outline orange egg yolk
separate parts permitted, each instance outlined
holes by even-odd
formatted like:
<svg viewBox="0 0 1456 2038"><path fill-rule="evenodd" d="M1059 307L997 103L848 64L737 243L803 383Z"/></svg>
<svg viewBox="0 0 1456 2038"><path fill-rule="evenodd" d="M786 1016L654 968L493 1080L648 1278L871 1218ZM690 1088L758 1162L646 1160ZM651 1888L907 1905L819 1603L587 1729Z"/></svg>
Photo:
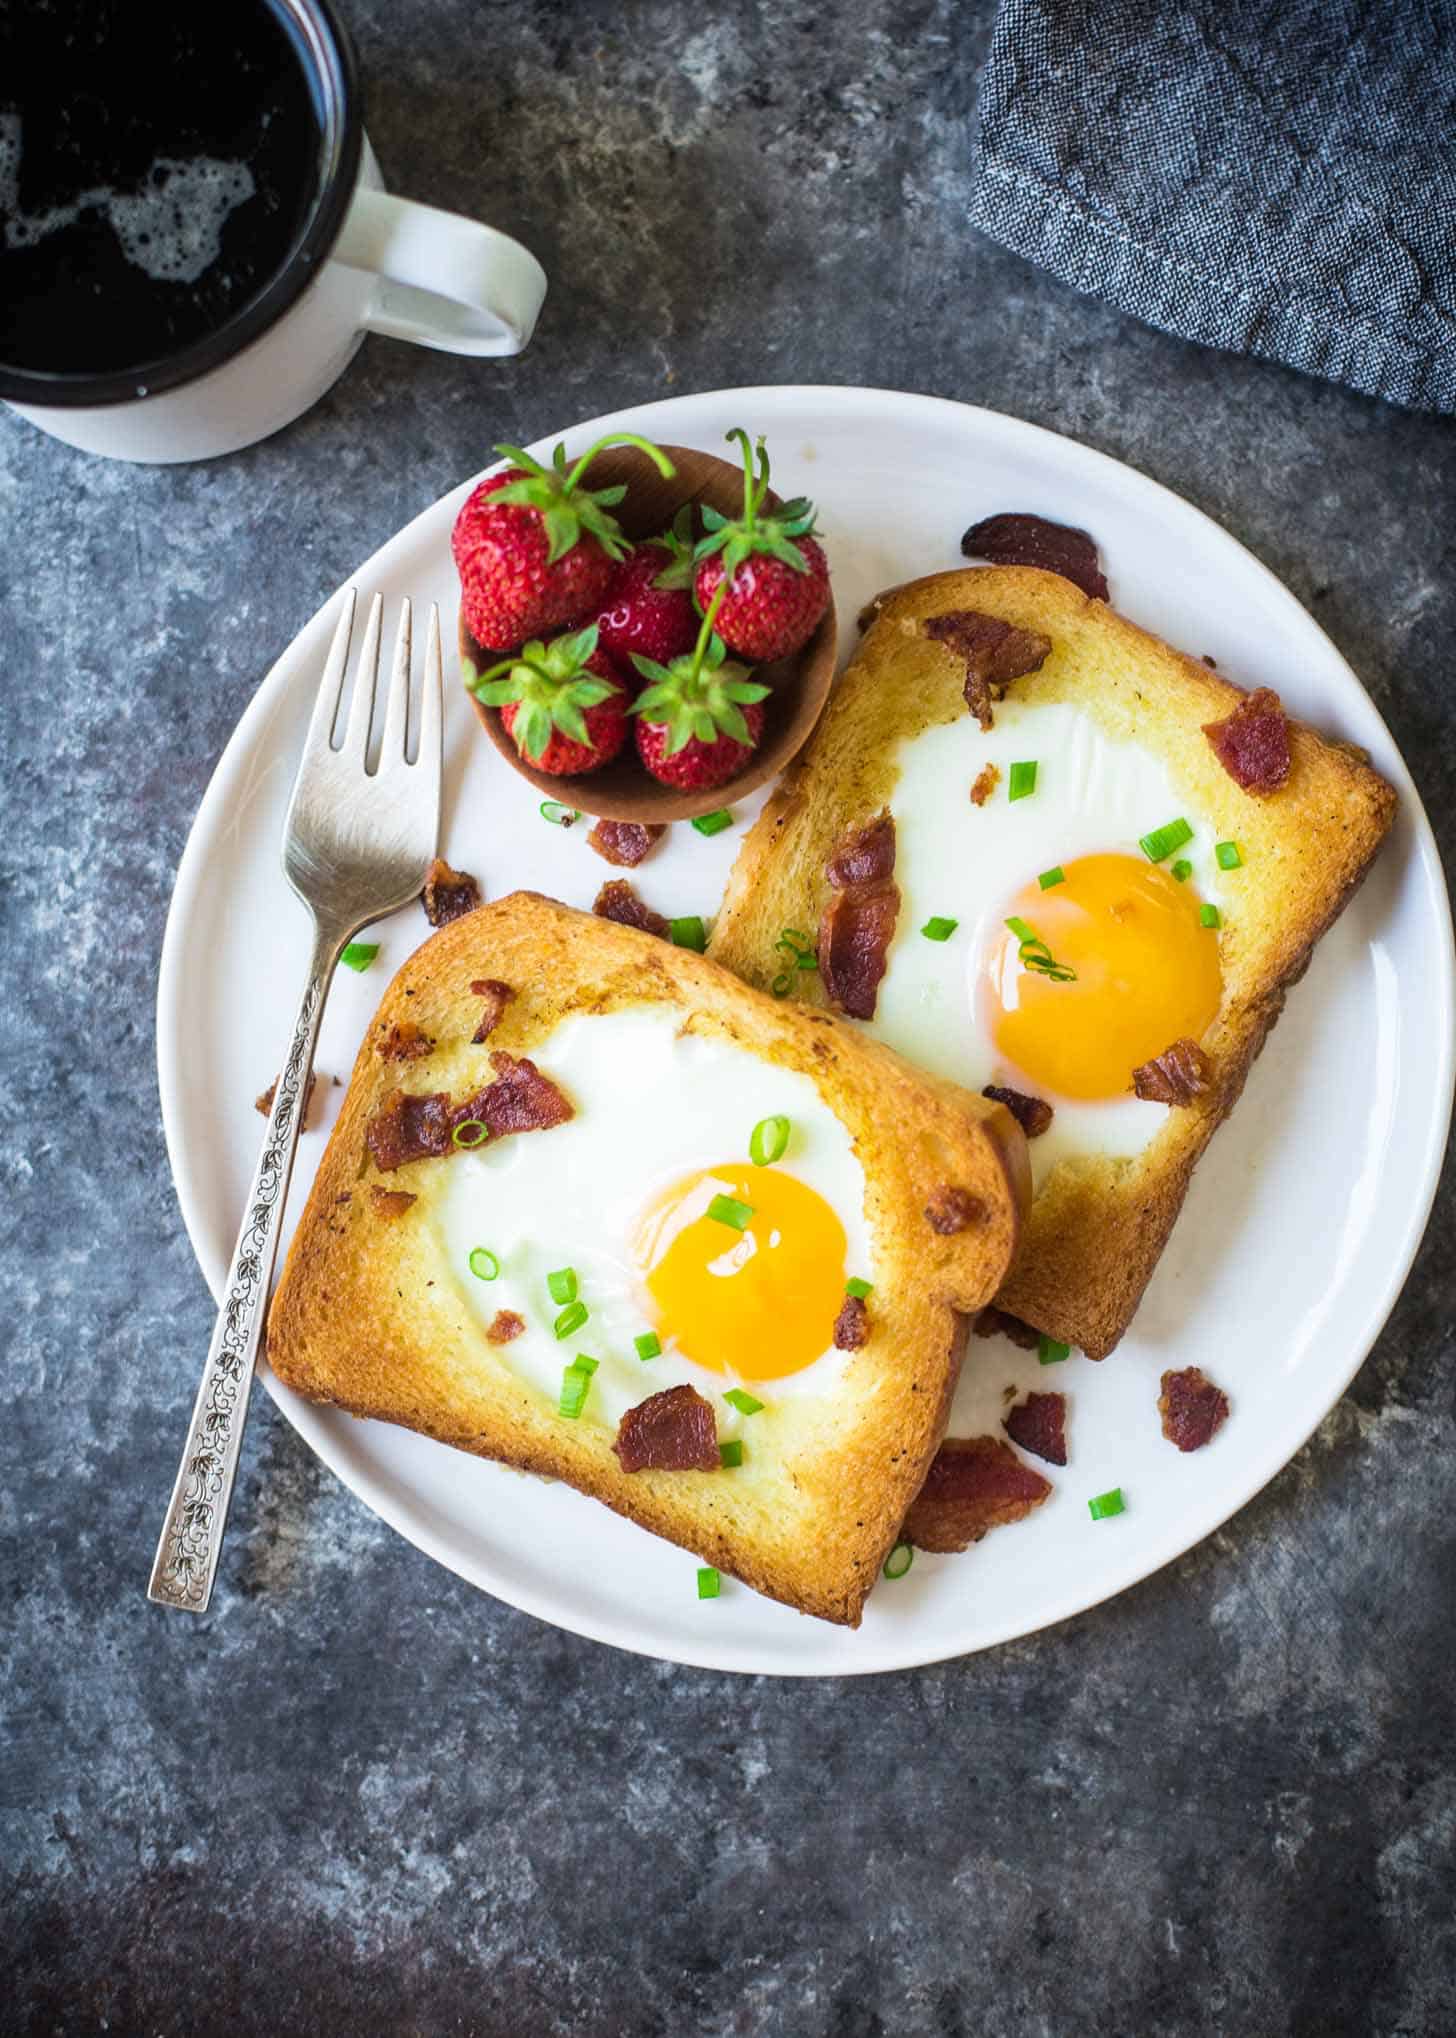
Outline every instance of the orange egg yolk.
<svg viewBox="0 0 1456 2038"><path fill-rule="evenodd" d="M634 1245L662 1330L698 1365L755 1380L777 1378L804 1369L828 1349L844 1291L847 1242L843 1226L832 1208L814 1189L782 1170L734 1164L690 1174L667 1190L642 1218ZM710 1203L720 1195L749 1206L753 1213L741 1230L707 1214Z"/></svg>
<svg viewBox="0 0 1456 2038"><path fill-rule="evenodd" d="M1055 963L1076 972L1071 981L1058 981L1023 960L1019 935L1008 929L997 936L986 960L986 986L994 1041L1001 1054L1041 1089L1072 1099L1110 1099L1131 1091L1133 1070L1184 1037L1198 1041L1217 1013L1222 993L1218 938L1199 919L1200 899L1188 882L1180 883L1164 867L1119 853L1085 856L1066 865L1064 881L1043 892L1035 879L1018 893L1002 917L1022 919L1050 952Z"/></svg>

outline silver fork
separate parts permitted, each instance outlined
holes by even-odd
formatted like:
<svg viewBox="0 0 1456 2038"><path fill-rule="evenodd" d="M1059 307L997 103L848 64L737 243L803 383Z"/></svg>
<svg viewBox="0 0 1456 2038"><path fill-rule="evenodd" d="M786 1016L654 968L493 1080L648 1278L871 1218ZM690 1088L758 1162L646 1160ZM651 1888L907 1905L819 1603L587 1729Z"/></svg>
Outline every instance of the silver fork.
<svg viewBox="0 0 1456 2038"><path fill-rule="evenodd" d="M413 763L408 756L412 607L403 603L376 767L368 767L383 604L377 594L370 607L342 744L333 746L356 606L352 588L345 598L311 720L285 823L282 854L284 874L314 921L313 953L288 1052L276 1085L269 1124L252 1184L148 1587L149 1599L171 1607L202 1613L211 1596L238 1460L276 1255L279 1229L302 1120L325 998L341 951L364 925L397 909L421 891L436 846L440 800L442 683L438 610L432 609Z"/></svg>

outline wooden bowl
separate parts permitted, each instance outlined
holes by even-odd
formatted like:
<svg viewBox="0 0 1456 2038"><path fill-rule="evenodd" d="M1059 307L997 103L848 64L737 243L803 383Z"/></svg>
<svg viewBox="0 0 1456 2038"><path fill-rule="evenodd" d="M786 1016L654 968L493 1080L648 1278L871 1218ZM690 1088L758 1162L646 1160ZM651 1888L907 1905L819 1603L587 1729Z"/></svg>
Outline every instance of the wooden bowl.
<svg viewBox="0 0 1456 2038"><path fill-rule="evenodd" d="M473 700L474 709L496 749L515 771L542 794L593 816L651 824L686 820L734 804L778 774L807 741L826 703L836 664L836 617L833 593L810 641L793 657L754 668L753 679L770 687L759 744L739 775L719 787L688 793L658 782L640 764L631 741L617 759L597 771L567 776L543 773L522 756L504 729L499 710ZM627 484L628 494L615 511L627 537L636 542L666 529L683 503L706 503L729 517L742 509L743 469L699 450L669 445L662 448L677 470L673 479L665 479L636 447L610 447L598 455L588 471L593 487ZM460 616L459 652L480 671L505 655L478 647Z"/></svg>

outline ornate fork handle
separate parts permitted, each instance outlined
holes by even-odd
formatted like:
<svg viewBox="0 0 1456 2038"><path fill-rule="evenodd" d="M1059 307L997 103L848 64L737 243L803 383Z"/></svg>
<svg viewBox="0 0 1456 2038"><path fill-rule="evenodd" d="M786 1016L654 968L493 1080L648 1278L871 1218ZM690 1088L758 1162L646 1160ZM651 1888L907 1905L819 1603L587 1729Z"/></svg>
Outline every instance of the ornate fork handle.
<svg viewBox="0 0 1456 2038"><path fill-rule="evenodd" d="M344 939L316 926L314 951L287 1058L277 1082L268 1127L227 1276L224 1299L212 1339L149 1582L148 1598L166 1606L201 1613L209 1604L241 1447L251 1385L263 1330L284 1205L298 1141L325 997Z"/></svg>

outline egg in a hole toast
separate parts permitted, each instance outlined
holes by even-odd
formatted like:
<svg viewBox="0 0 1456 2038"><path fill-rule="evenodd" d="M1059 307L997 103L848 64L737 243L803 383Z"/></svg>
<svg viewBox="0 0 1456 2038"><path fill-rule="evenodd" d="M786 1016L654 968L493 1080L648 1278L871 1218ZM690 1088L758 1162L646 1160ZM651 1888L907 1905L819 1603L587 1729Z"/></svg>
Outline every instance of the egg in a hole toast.
<svg viewBox="0 0 1456 2038"><path fill-rule="evenodd" d="M959 1359L963 1316L987 1304L1010 1266L1030 1189L1025 1139L1007 1110L926 1073L832 1016L765 996L693 951L520 892L448 923L401 968L371 1024L296 1234L269 1320L269 1364L298 1393L569 1484L770 1596L831 1621L854 1625L942 1437Z"/></svg>
<svg viewBox="0 0 1456 2038"><path fill-rule="evenodd" d="M933 1074L1007 1094L1029 1132L1035 1201L998 1306L1053 1338L1103 1358L1123 1335L1172 1229L1200 1154L1238 1099L1251 1065L1316 943L1358 887L1394 818L1394 792L1359 753L1287 717L1272 692L1251 694L1139 628L1055 572L1016 566L961 569L911 582L883 596L814 736L743 842L708 953L759 987L852 1012L864 1030ZM791 965L806 940L817 948L818 973Z"/></svg>

